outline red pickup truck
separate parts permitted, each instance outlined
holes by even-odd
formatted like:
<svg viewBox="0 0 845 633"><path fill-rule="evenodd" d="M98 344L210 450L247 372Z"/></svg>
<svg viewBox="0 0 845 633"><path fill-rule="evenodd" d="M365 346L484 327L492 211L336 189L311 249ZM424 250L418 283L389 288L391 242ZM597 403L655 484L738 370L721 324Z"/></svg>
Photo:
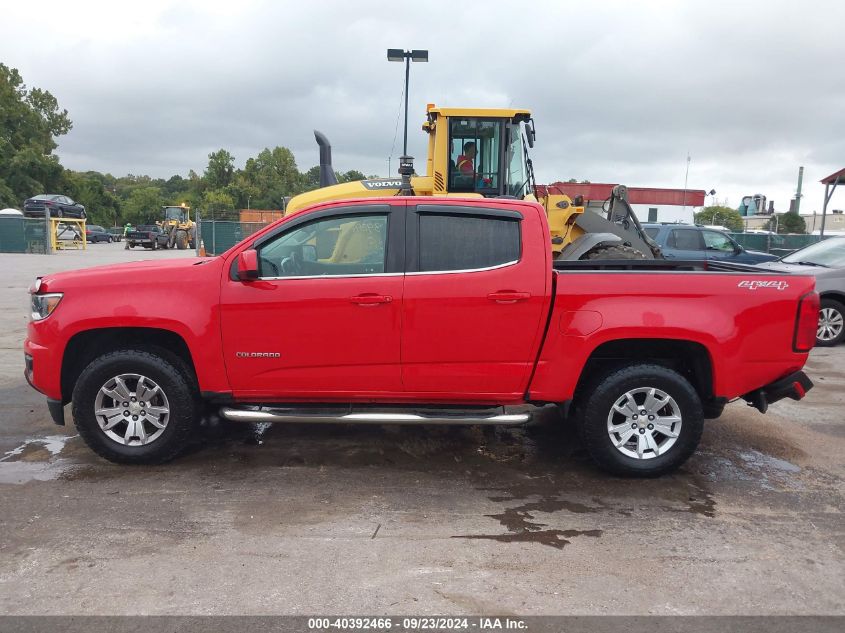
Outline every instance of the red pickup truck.
<svg viewBox="0 0 845 633"><path fill-rule="evenodd" d="M39 278L31 289L32 317L25 346L26 378L47 400L54 421L64 424L63 406L70 401L77 430L94 451L117 463L158 463L178 455L201 417L217 411L228 420L454 424L522 424L530 419L530 407L504 407L556 403L576 421L588 451L600 466L616 474L652 476L678 468L697 447L705 418L719 417L726 401L741 397L764 413L769 403L785 397L800 399L813 385L801 370L815 341L818 301L812 278L729 264L656 261L599 261L553 262L545 213L537 203L513 200L395 197L323 203L282 219L216 257L147 261L54 274Z"/></svg>

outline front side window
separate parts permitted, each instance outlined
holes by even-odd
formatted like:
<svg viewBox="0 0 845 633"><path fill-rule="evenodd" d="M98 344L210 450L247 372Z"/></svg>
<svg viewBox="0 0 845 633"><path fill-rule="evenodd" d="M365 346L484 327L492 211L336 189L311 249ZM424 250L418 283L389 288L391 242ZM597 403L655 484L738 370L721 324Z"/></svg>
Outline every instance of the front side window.
<svg viewBox="0 0 845 633"><path fill-rule="evenodd" d="M518 261L520 254L520 223L517 219L474 216L435 214L422 213L419 217L419 272L470 270L493 267Z"/></svg>
<svg viewBox="0 0 845 633"><path fill-rule="evenodd" d="M735 244L729 237L721 233L714 231L703 231L702 234L706 249L713 250L732 252L735 250Z"/></svg>
<svg viewBox="0 0 845 633"><path fill-rule="evenodd" d="M343 275L362 275L383 273L385 269L388 217L384 214L374 215L345 215L319 219L290 229L258 248L260 276L266 278L298 277L303 276L313 277Z"/></svg>
<svg viewBox="0 0 845 633"><path fill-rule="evenodd" d="M451 118L450 123L450 191L463 192L497 193L499 185L499 159L501 147L501 134L502 124L500 120L488 120L472 118Z"/></svg>

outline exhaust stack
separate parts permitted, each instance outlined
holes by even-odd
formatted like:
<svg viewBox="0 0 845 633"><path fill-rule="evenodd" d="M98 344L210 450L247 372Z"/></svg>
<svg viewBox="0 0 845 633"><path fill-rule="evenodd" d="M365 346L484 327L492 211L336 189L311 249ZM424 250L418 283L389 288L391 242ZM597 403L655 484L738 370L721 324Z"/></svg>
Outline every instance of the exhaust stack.
<svg viewBox="0 0 845 633"><path fill-rule="evenodd" d="M320 177L320 187L324 187L339 184L332 166L331 146L326 136L320 132L314 129L314 135L320 149L319 157Z"/></svg>

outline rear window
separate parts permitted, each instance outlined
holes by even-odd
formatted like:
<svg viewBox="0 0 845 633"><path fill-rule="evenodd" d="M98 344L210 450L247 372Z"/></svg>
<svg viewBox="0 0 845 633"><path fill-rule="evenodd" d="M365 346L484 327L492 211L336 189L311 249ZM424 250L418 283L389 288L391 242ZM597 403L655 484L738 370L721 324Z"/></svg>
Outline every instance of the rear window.
<svg viewBox="0 0 845 633"><path fill-rule="evenodd" d="M659 227L644 227L645 234L649 237L653 239L656 238L659 232Z"/></svg>
<svg viewBox="0 0 845 633"><path fill-rule="evenodd" d="M520 254L520 223L517 219L443 214L423 214L419 215L419 260L421 272L468 270L492 267L518 261Z"/></svg>

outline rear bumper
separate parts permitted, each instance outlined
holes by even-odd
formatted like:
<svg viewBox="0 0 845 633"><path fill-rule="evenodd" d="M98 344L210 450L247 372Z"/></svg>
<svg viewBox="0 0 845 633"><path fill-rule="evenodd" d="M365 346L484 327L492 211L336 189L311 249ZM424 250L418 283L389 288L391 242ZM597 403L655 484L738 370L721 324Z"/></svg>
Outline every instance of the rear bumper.
<svg viewBox="0 0 845 633"><path fill-rule="evenodd" d="M750 406L757 408L761 413L765 413L769 405L787 397L797 401L802 399L813 386L812 380L802 371L797 371L791 374L742 396Z"/></svg>

